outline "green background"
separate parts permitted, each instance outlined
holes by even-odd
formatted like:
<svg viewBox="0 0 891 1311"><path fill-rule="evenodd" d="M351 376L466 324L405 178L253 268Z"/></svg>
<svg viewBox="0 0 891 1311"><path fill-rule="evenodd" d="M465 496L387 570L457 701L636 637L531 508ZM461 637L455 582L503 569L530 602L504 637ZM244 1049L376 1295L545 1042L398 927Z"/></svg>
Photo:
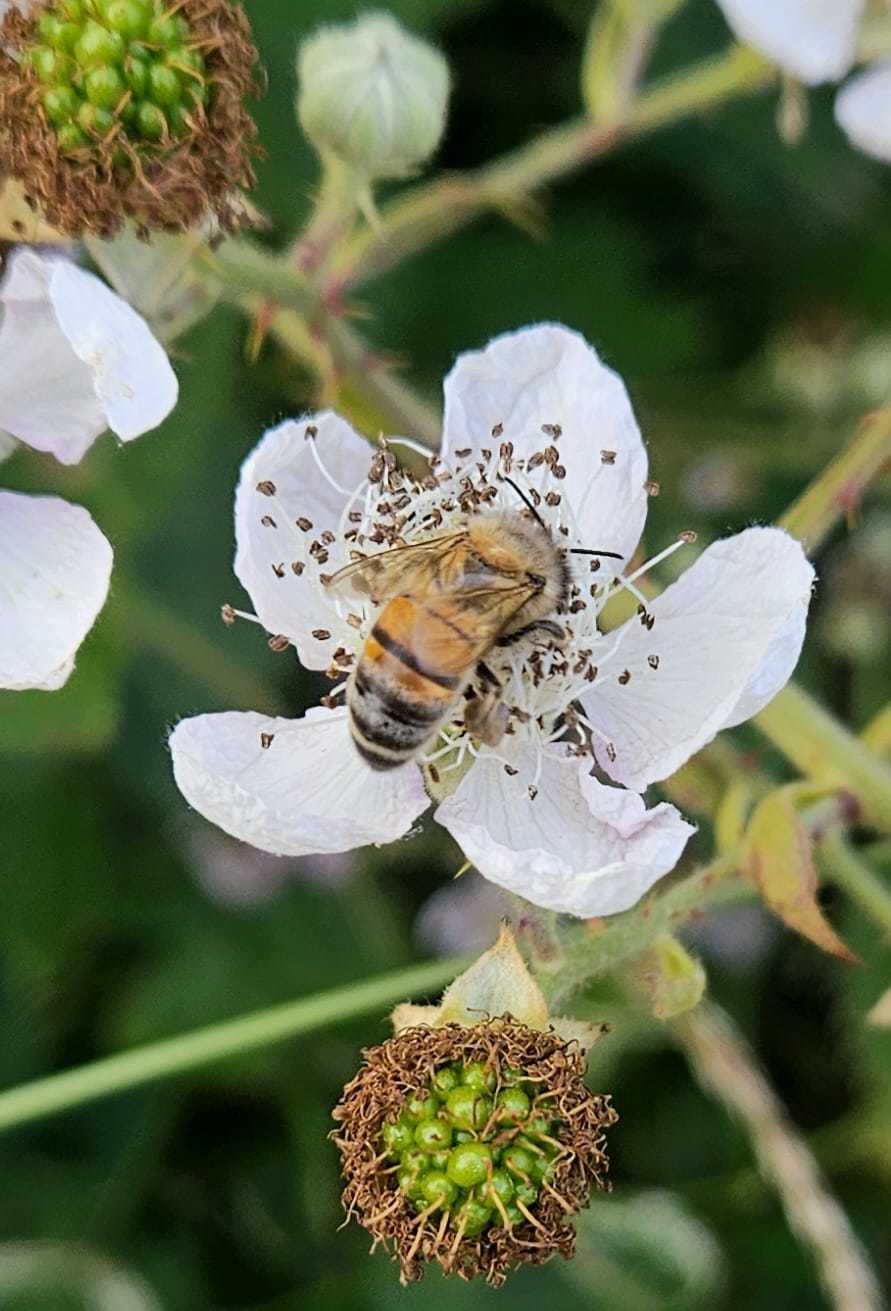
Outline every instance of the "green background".
<svg viewBox="0 0 891 1311"><path fill-rule="evenodd" d="M191 814L172 783L165 737L182 715L248 707L298 715L319 689L286 655L273 656L253 626L221 627L219 604L243 600L232 574L232 496L239 464L267 426L312 404L309 382L271 345L249 366L244 320L222 308L176 344L181 401L164 426L125 449L106 437L71 471L24 449L2 468L3 485L64 494L88 506L116 547L112 596L63 692L0 695L0 1082L8 1086L115 1050L402 965L427 954L412 928L420 906L460 865L460 852L432 829L386 851L345 860L337 881L311 860L278 876ZM329 1113L363 1046L386 1036L383 1017L354 1023L157 1088L132 1093L0 1139L0 1308L97 1308L103 1260L131 1274L169 1311L233 1308L381 1311L385 1308L538 1308L826 1308L812 1259L794 1238L741 1130L699 1088L665 1027L624 1014L606 987L585 1000L590 1014L620 1019L592 1066L595 1085L612 1090L623 1120L611 1136L615 1193L584 1221L579 1261L518 1276L503 1294L430 1275L419 1289L399 1290L394 1269L357 1228L341 1232ZM808 136L792 149L776 138L774 94L753 98L627 147L549 194L547 234L538 242L491 216L361 291L370 337L407 361L406 377L433 398L456 353L511 327L554 318L581 330L627 380L662 488L647 535L654 549L684 527L710 538L777 515L891 389L891 177L848 147L832 121L830 92L812 95ZM856 970L824 956L755 909L718 915L690 938L708 968L712 990L745 1030L886 1279L891 1269L887 1198L891 1172L891 1034L863 1026L863 1014L889 982L888 947L851 905L828 888L826 911L869 966ZM388 8L444 48L454 69L454 100L440 165L471 167L579 111L578 70L588 6L567 1L403 0ZM821 578L801 678L842 717L859 728L888 699L891 526L886 486L872 494L852 532L838 532L816 561ZM352 17L356 5L338 0L247 0L271 88L257 111L266 156L255 200L271 219L270 244L286 243L306 215L316 172L292 115L296 43L320 21ZM711 0L694 0L668 28L653 62L657 73L723 47L727 31ZM207 869L227 861L238 886L261 879L260 899L209 892ZM11 1273L22 1264L42 1270L15 1292ZM736 737L780 770L753 731Z"/></svg>

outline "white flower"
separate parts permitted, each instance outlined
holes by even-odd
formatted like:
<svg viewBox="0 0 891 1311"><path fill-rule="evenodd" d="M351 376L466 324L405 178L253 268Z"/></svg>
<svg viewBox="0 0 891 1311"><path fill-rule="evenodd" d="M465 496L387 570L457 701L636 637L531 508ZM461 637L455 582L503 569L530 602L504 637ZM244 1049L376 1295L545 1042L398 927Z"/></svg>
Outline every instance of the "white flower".
<svg viewBox="0 0 891 1311"><path fill-rule="evenodd" d="M159 425L177 402L177 381L166 355L142 318L105 284L64 257L21 248L10 257L0 293L0 428L36 449L53 453L64 464L77 463L98 435L109 428L126 442Z"/></svg>
<svg viewBox="0 0 891 1311"><path fill-rule="evenodd" d="M236 501L236 571L267 631L293 644L306 667L329 672L339 694L376 616L370 604L344 604L322 582L358 549L372 554L396 540L419 541L456 529L474 509L524 509L517 490L531 500L559 545L620 553L621 561L567 554L574 578L571 605L559 618L568 638L560 650L533 635L487 654L487 663L503 685L510 730L496 749L482 746L466 732L460 701L453 721L418 762L381 774L365 766L348 737L346 709L316 709L297 721L234 713L204 715L181 722L170 739L176 780L191 805L225 830L274 854L301 854L390 841L406 832L429 803L423 780L458 783L434 813L484 876L542 906L580 916L605 915L629 908L678 859L693 828L667 803L648 809L638 791L670 774L724 727L756 713L786 682L799 656L814 575L799 544L777 528L753 528L710 546L682 578L649 604L634 585L642 569L622 574L643 528L648 495L646 455L623 382L577 334L552 324L498 337L486 350L462 356L445 382L444 448L421 483L401 472L389 447L369 461L366 444L330 411L270 430L244 464ZM616 631L601 633L596 620L606 598L623 587L640 600L638 615Z"/></svg>
<svg viewBox="0 0 891 1311"><path fill-rule="evenodd" d="M717 0L729 25L740 41L753 46L784 70L808 85L838 80L848 72L854 60L857 34L865 6L865 0Z"/></svg>
<svg viewBox="0 0 891 1311"><path fill-rule="evenodd" d="M0 490L0 687L13 690L35 689L54 690L64 683L73 669L75 653L103 605L107 594L112 562L112 548L86 510L55 497L28 496Z"/></svg>
<svg viewBox="0 0 891 1311"><path fill-rule="evenodd" d="M835 103L835 116L838 123L853 144L866 153L886 163L891 163L891 62L883 61L872 66L850 78L837 95Z"/></svg>

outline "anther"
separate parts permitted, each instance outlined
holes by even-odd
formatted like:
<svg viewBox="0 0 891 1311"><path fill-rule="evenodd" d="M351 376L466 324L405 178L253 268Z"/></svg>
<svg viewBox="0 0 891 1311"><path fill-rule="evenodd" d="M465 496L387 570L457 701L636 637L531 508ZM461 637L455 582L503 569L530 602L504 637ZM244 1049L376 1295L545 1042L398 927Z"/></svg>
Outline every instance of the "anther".
<svg viewBox="0 0 891 1311"><path fill-rule="evenodd" d="M606 754L611 763L615 763L617 756L617 752L613 742L608 742L605 748Z"/></svg>
<svg viewBox="0 0 891 1311"><path fill-rule="evenodd" d="M305 429L304 436L306 440L316 439L318 432L316 425L308 425Z"/></svg>
<svg viewBox="0 0 891 1311"><path fill-rule="evenodd" d="M562 429L561 424L543 424L541 429L544 434L553 438L556 440L562 435Z"/></svg>
<svg viewBox="0 0 891 1311"><path fill-rule="evenodd" d="M620 685L627 685L631 679L631 672L626 668L618 677L618 681Z"/></svg>
<svg viewBox="0 0 891 1311"><path fill-rule="evenodd" d="M654 670L658 669L660 661L659 655L652 654L647 657L647 661L650 668Z"/></svg>
<svg viewBox="0 0 891 1311"><path fill-rule="evenodd" d="M325 629L318 629L312 630L312 636L319 641L325 641L330 639L331 635L330 631Z"/></svg>
<svg viewBox="0 0 891 1311"><path fill-rule="evenodd" d="M653 497L657 497L661 491L659 482L651 480L644 482L643 487L648 496Z"/></svg>
<svg viewBox="0 0 891 1311"><path fill-rule="evenodd" d="M462 449L457 449L455 452L456 457L461 459L466 458L472 454L472 448L464 448Z"/></svg>
<svg viewBox="0 0 891 1311"><path fill-rule="evenodd" d="M274 496L276 493L276 485L270 480L262 480L256 486L256 490L266 496Z"/></svg>
<svg viewBox="0 0 891 1311"><path fill-rule="evenodd" d="M273 563L271 567L276 577L280 579L285 576L285 570L282 563L277 564Z"/></svg>
<svg viewBox="0 0 891 1311"><path fill-rule="evenodd" d="M260 734L260 745L263 750L268 750L274 740L275 734L264 732Z"/></svg>
<svg viewBox="0 0 891 1311"><path fill-rule="evenodd" d="M271 515L263 515L260 521L263 526L267 527L276 528L277 526L275 521Z"/></svg>
<svg viewBox="0 0 891 1311"><path fill-rule="evenodd" d="M491 428L491 436L494 438L500 437L503 432L503 424L500 421Z"/></svg>
<svg viewBox="0 0 891 1311"><path fill-rule="evenodd" d="M300 561L293 561L290 566L293 573L298 577L302 575L306 565Z"/></svg>
<svg viewBox="0 0 891 1311"><path fill-rule="evenodd" d="M679 534L678 540L686 544L693 544L697 539L697 533L692 530L685 530Z"/></svg>
<svg viewBox="0 0 891 1311"><path fill-rule="evenodd" d="M602 465L614 465L617 457L617 451L602 449L600 453Z"/></svg>
<svg viewBox="0 0 891 1311"><path fill-rule="evenodd" d="M230 626L234 625L236 618L236 613L231 604L226 603L221 606L221 617L222 621L226 626Z"/></svg>
<svg viewBox="0 0 891 1311"><path fill-rule="evenodd" d="M551 467L552 474L555 479L562 480L566 478L566 470L564 466L557 464Z"/></svg>
<svg viewBox="0 0 891 1311"><path fill-rule="evenodd" d="M284 633L268 637L267 644L272 651L278 653L282 652L287 649L290 644L289 638Z"/></svg>
<svg viewBox="0 0 891 1311"><path fill-rule="evenodd" d="M311 531L313 527L312 521L305 517L301 516L295 521L297 527L301 529L301 531L306 532Z"/></svg>

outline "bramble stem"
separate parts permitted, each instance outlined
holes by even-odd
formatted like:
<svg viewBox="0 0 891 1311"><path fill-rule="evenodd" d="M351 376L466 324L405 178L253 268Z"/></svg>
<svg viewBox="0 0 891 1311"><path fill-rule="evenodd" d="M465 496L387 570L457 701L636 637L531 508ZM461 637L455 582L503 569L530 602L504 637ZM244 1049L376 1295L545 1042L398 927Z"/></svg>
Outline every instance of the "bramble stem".
<svg viewBox="0 0 891 1311"><path fill-rule="evenodd" d="M841 830L833 830L827 834L819 850L820 863L824 876L840 886L882 929L886 939L891 940L891 891L879 876L850 844Z"/></svg>
<svg viewBox="0 0 891 1311"><path fill-rule="evenodd" d="M34 1122L45 1117L82 1106L115 1093L124 1092L315 1031L323 1027L374 1012L409 995L426 994L449 982L468 963L463 957L438 960L344 986L158 1042L152 1043L0 1093L0 1132Z"/></svg>

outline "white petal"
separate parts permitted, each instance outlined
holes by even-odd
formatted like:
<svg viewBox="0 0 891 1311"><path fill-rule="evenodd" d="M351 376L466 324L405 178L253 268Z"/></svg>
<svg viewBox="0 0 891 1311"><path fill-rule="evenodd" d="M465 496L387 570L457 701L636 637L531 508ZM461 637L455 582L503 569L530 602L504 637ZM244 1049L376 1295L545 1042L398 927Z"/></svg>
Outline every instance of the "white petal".
<svg viewBox="0 0 891 1311"><path fill-rule="evenodd" d="M581 335L557 324L545 324L496 337L485 350L461 355L444 383L445 403L443 453L446 463L455 463L455 450L493 447L492 428L501 423L503 432L496 442L512 441L516 456L528 457L553 440L542 432L542 425L559 425L563 432L556 443L565 469L564 494L577 519L578 542L594 549L617 551L627 558L638 544L646 513L647 456L625 387L619 375L605 365ZM616 453L613 463L603 463L601 451Z"/></svg>
<svg viewBox="0 0 891 1311"><path fill-rule="evenodd" d="M93 275L61 256L42 256L24 248L13 255L0 294L4 317L0 326L0 426L37 449L52 452L63 464L77 463L98 435L109 428L128 441L160 423L176 402L178 384L164 352L140 316Z"/></svg>
<svg viewBox="0 0 891 1311"><path fill-rule="evenodd" d="M94 387L90 369L78 358L58 323L48 295L53 262L23 248L16 251L8 260L6 276L0 288L2 319L0 323L0 427L38 450L51 452L65 465L78 462L94 440L108 425Z"/></svg>
<svg viewBox="0 0 891 1311"><path fill-rule="evenodd" d="M835 116L838 123L853 144L866 153L884 162L891 163L891 62L882 62L851 78L839 92L835 101Z"/></svg>
<svg viewBox="0 0 891 1311"><path fill-rule="evenodd" d="M106 598L112 563L112 548L86 510L55 497L35 497L0 490L0 687L17 691L30 688L52 690L63 685L73 668L75 653L94 622Z"/></svg>
<svg viewBox="0 0 891 1311"><path fill-rule="evenodd" d="M800 627L808 607L814 574L799 543L777 528L753 528L715 543L648 608L655 621L652 632L633 619L605 641L618 644L608 665L600 664L602 682L583 698L590 722L612 742L616 758L595 742L598 760L611 777L637 790L672 773L728 723L739 723L748 703L761 707L789 677L798 655ZM632 676L623 685L617 680L626 671ZM650 668L650 656L658 657L658 668Z"/></svg>
<svg viewBox="0 0 891 1311"><path fill-rule="evenodd" d="M268 718L256 713L229 712L203 715L181 721L169 739L176 782L189 803L205 817L231 835L273 854L294 856L345 851L371 843L387 843L404 835L429 803L418 768L412 764L387 774L374 772L360 759L349 738L345 711L316 710L299 720ZM270 745L263 747L260 734L272 736Z"/></svg>
<svg viewBox="0 0 891 1311"><path fill-rule="evenodd" d="M600 784L576 760L544 760L535 800L530 800L526 786L534 764L530 748L513 762L520 772L509 777L499 761L480 758L450 798L438 807L434 817L451 832L469 859L486 878L540 906L580 917L609 915L631 907L663 875L673 868L694 829L666 802L648 811L640 795Z"/></svg>
<svg viewBox="0 0 891 1311"><path fill-rule="evenodd" d="M108 427L125 442L158 426L176 405L179 385L165 352L141 316L94 275L65 260L55 260L48 290L58 321L76 355L91 369L95 391L104 409Z"/></svg>
<svg viewBox="0 0 891 1311"><path fill-rule="evenodd" d="M371 448L343 419L328 410L301 420L289 420L268 431L243 465L235 505L236 549L235 573L250 596L257 614L269 633L287 635L296 645L301 662L309 669L326 669L337 645L356 646L356 633L340 616L319 580L320 573L330 574L347 561L341 537L326 548L329 558L320 564L310 553L310 547L326 531L336 532L348 500L365 479L372 456ZM265 495L257 489L259 484L272 483L274 495ZM313 524L304 532L296 523L301 518ZM329 638L313 638L313 631L330 633ZM316 437L306 437L307 427L315 427ZM291 567L296 562L304 571L298 576ZM333 481L322 474L316 455Z"/></svg>
<svg viewBox="0 0 891 1311"><path fill-rule="evenodd" d="M857 32L864 10L864 0L717 0L728 23L738 39L755 47L770 60L808 85L840 79L847 72L854 60Z"/></svg>

